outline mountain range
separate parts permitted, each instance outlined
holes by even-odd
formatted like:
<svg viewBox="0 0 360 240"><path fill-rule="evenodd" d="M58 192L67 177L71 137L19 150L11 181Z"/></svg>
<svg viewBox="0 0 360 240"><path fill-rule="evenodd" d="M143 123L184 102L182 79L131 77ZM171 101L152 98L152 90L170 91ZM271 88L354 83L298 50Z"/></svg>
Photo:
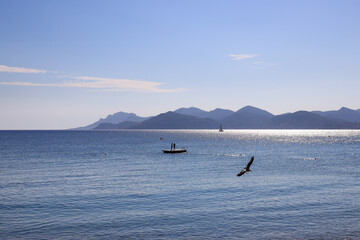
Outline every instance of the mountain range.
<svg viewBox="0 0 360 240"><path fill-rule="evenodd" d="M100 118L99 120L93 123L83 127L78 127L71 130L90 130L94 129L99 126L99 125L104 124L103 126L111 126L120 124L118 128L126 128L126 123L126 122L130 122L132 124L141 122L147 119L147 118L137 116L136 114L132 113L119 112L111 115L109 115L104 119ZM125 124L121 124L121 123L125 123Z"/></svg>
<svg viewBox="0 0 360 240"><path fill-rule="evenodd" d="M182 108L157 115L157 116L145 118L140 117L133 113L129 113L119 112L108 116L84 127L75 128L74 130L82 130L123 129L217 129L221 124L224 129L360 129L360 110L354 110L344 107L335 111L300 111L278 115L274 115L267 111L251 106L246 106L235 112L230 110L217 108L211 111L205 111L201 109L193 107L187 108Z"/></svg>

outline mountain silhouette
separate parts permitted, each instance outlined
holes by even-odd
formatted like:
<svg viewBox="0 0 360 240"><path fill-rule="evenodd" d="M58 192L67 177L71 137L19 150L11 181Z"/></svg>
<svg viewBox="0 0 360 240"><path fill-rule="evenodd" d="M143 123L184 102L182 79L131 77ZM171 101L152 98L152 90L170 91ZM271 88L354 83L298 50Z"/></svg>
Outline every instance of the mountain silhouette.
<svg viewBox="0 0 360 240"><path fill-rule="evenodd" d="M133 113L119 112L116 113L111 115L109 115L104 119L101 118L97 121L93 123L83 127L79 127L71 130L89 130L97 128L100 124L105 123L116 125L122 122L128 121L138 123L148 118L146 118L140 117ZM112 125L107 125L109 126L111 126ZM107 126L106 125L102 125L105 126Z"/></svg>
<svg viewBox="0 0 360 240"><path fill-rule="evenodd" d="M174 111L173 112L186 115L194 116L200 118L206 118L207 112L201 109L195 107L191 107L189 108L181 108Z"/></svg>
<svg viewBox="0 0 360 240"><path fill-rule="evenodd" d="M326 111L324 112L320 111L316 111L312 112L315 113L324 117L336 120L351 122L360 122L360 110L354 110L344 107L341 108L341 109L334 111Z"/></svg>
<svg viewBox="0 0 360 240"><path fill-rule="evenodd" d="M346 126L350 127L351 126L344 122L342 123L329 119L315 113L304 111L297 111L299 112L285 114L281 115L275 116L268 120L263 126L263 128L272 129L339 129L346 128Z"/></svg>
<svg viewBox="0 0 360 240"><path fill-rule="evenodd" d="M94 129L98 130L103 129L218 129L221 124L224 129L360 129L360 110L354 110L344 107L336 111L312 111L314 112L300 111L279 115L274 115L267 111L251 106L246 106L235 112L228 110L218 108L211 111L205 111L201 109L193 107L189 108L181 108L173 112L162 113L154 117L144 118L140 117L133 113L128 113L120 112L109 116L85 127L76 128L82 130Z"/></svg>
<svg viewBox="0 0 360 240"><path fill-rule="evenodd" d="M230 115L234 114L234 112L230 110L217 108L218 109L213 110L209 112L207 117L218 121L230 116Z"/></svg>
<svg viewBox="0 0 360 240"><path fill-rule="evenodd" d="M221 120L221 122L224 128L237 129L256 129L263 128L263 126L268 120L274 116L274 115L264 110L250 106L246 106L246 107L239 109L238 111L231 115Z"/></svg>
<svg viewBox="0 0 360 240"><path fill-rule="evenodd" d="M200 118L209 118L217 121L229 116L233 114L234 112L230 110L218 108L208 112L195 107L191 107L189 108L181 108L174 111L176 113L193 116Z"/></svg>
<svg viewBox="0 0 360 240"><path fill-rule="evenodd" d="M97 130L114 129L129 129L139 123L130 121L125 121L117 124L107 123L102 123L98 125L98 126L93 129Z"/></svg>
<svg viewBox="0 0 360 240"><path fill-rule="evenodd" d="M132 128L137 129L215 129L219 127L219 123L213 119L205 118L200 118L188 115L172 112L168 112L156 116L146 120L132 127Z"/></svg>

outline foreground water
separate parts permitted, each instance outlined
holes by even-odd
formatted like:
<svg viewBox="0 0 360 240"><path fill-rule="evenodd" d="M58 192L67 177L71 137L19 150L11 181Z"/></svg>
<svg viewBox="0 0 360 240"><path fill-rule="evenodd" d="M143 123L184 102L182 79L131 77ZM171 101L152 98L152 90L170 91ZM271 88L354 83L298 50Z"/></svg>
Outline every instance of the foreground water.
<svg viewBox="0 0 360 240"><path fill-rule="evenodd" d="M360 239L360 131L281 130L229 130L222 133L211 130L186 130L164 131L0 131L0 239L187 239ZM163 154L161 150L169 148L172 142L176 142L177 148L184 147L189 151L185 154ZM256 156L250 172L240 177L235 176L247 163L251 156Z"/></svg>

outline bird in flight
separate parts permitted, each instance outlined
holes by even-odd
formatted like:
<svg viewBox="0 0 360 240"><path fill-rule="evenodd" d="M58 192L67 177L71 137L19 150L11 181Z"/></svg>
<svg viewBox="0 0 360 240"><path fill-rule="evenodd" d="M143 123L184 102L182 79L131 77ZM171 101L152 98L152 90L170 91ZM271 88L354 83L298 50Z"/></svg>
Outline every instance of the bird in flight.
<svg viewBox="0 0 360 240"><path fill-rule="evenodd" d="M236 175L238 176L242 176L244 173L252 171L250 169L250 167L254 160L254 156L252 156L246 167L240 172Z"/></svg>

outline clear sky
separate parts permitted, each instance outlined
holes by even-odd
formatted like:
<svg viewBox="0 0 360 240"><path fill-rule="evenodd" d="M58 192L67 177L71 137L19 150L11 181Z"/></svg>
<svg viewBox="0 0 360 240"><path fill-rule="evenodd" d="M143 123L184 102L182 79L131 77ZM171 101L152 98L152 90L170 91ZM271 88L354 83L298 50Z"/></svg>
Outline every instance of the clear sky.
<svg viewBox="0 0 360 240"><path fill-rule="evenodd" d="M198 107L208 111L217 108L237 110L247 105L258 107L276 114L301 110L336 110L343 106L355 109L360 109L360 1L340 0L279 1L211 0L172 1L143 0L115 1L63 0L55 1L0 0L0 129L63 129L87 125L118 111L131 112L141 116L150 116L182 107Z"/></svg>

